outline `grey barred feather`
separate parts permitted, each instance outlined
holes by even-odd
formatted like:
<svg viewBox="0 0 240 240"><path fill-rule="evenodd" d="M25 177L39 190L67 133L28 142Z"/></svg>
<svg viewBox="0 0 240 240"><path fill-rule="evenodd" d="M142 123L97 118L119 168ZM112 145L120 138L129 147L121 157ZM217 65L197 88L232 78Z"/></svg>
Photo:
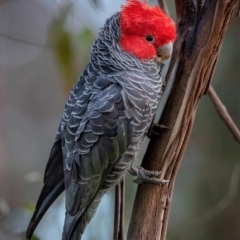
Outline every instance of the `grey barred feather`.
<svg viewBox="0 0 240 240"><path fill-rule="evenodd" d="M51 176L53 184L45 181L44 189L48 189L39 198L34 217L38 212L39 206L49 200L46 195L53 191L59 182L63 181L63 173L66 199L66 215L63 234L63 240L70 240L80 239L85 228L93 216L102 197L107 190L121 179L130 165L134 160L145 133L148 129L156 112L158 103L162 93L163 82L160 73L160 67L153 60L141 61L127 52L123 51L119 45L119 39L121 35L119 21L119 12L106 21L105 25L99 32L91 52L90 62L76 83L71 91L64 110L63 117L58 130L55 146L61 144L59 156L61 163L54 169L47 167L45 177ZM57 158L50 155L48 166ZM26 237L30 238L34 229L30 228ZM36 220L33 216L32 223Z"/></svg>

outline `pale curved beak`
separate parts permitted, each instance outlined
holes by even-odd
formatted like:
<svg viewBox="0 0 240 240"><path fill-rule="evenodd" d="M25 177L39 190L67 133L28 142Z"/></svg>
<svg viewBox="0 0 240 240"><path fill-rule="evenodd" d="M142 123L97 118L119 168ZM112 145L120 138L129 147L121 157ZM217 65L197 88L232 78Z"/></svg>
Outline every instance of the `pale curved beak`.
<svg viewBox="0 0 240 240"><path fill-rule="evenodd" d="M157 55L158 61L162 62L162 63L164 62L171 57L173 48L173 44L171 43L167 43L169 44L166 44L162 46L157 49Z"/></svg>

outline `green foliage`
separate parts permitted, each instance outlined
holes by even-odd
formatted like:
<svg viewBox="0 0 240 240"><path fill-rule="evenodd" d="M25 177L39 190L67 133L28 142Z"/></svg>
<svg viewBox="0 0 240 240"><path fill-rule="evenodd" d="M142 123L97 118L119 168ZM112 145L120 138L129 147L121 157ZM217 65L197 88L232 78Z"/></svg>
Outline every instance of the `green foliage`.
<svg viewBox="0 0 240 240"><path fill-rule="evenodd" d="M32 240L39 240L41 239L36 236L34 234L31 239Z"/></svg>
<svg viewBox="0 0 240 240"><path fill-rule="evenodd" d="M66 6L58 18L54 19L51 25L50 30L50 41L56 57L57 62L64 80L64 86L67 94L69 92L76 80L87 64L89 60L89 54L91 46L92 46L95 35L90 28L83 28L77 36L70 32L66 24L66 20L70 7Z"/></svg>
<svg viewBox="0 0 240 240"><path fill-rule="evenodd" d="M35 209L35 205L32 203L29 202L24 204L24 209L26 209L26 210L31 212L32 215Z"/></svg>
<svg viewBox="0 0 240 240"><path fill-rule="evenodd" d="M89 60L89 56L91 48L92 44L93 46L94 37L95 39L95 34L91 29L87 28L83 28L80 32L77 39L77 43L78 55L81 59L81 63L80 70L82 72L87 64L88 64Z"/></svg>
<svg viewBox="0 0 240 240"><path fill-rule="evenodd" d="M19 233L21 234L17 234L19 238L17 239L21 240L19 239L24 240L27 239L25 237L26 233L24 232ZM42 240L40 238L35 235L34 234L31 238L31 240Z"/></svg>
<svg viewBox="0 0 240 240"><path fill-rule="evenodd" d="M65 25L66 17L67 15L65 11L60 15L60 17L55 19L52 23L52 24L50 28L50 40L53 47L54 53L55 53L57 62L60 68L61 73L62 73L65 84L67 88L71 81L71 85L72 85L74 77L74 71L73 67L74 63L74 51L72 45L71 39L71 35L69 31L66 27Z"/></svg>

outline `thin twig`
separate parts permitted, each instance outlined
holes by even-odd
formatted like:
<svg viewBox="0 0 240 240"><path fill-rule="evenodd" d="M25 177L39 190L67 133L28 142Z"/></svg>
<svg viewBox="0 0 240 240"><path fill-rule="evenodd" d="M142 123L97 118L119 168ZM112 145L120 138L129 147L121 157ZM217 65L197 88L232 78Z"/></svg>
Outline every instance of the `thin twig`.
<svg viewBox="0 0 240 240"><path fill-rule="evenodd" d="M125 178L123 178L120 183L120 187L121 199L120 214L120 218L119 233L118 240L124 240L124 221L125 199Z"/></svg>
<svg viewBox="0 0 240 240"><path fill-rule="evenodd" d="M121 194L120 193L120 183L118 183L115 187L115 201L114 218L114 225L113 236L113 240L117 239L119 230L119 228L120 222L119 224L120 218L120 204L121 206L120 198Z"/></svg>
<svg viewBox="0 0 240 240"><path fill-rule="evenodd" d="M239 0L239 4L237 12L237 17L240 17L240 0Z"/></svg>
<svg viewBox="0 0 240 240"><path fill-rule="evenodd" d="M124 222L124 214L125 200L124 202L125 194L125 180L124 178L116 185L115 190L115 204L114 221L114 225L113 240L123 240L124 238L124 227L123 229Z"/></svg>
<svg viewBox="0 0 240 240"><path fill-rule="evenodd" d="M240 144L240 132L238 128L232 119L228 112L226 108L221 101L217 95L215 91L212 86L210 86L208 92L208 94L212 101L219 115L227 126L229 130L230 130L236 141Z"/></svg>
<svg viewBox="0 0 240 240"><path fill-rule="evenodd" d="M169 14L169 13L167 5L165 1L166 0L158 0L159 5L168 16Z"/></svg>
<svg viewBox="0 0 240 240"><path fill-rule="evenodd" d="M212 219L222 212L228 207L229 207L236 198L238 194L239 190L240 168L240 162L237 162L234 167L231 175L227 195L208 211L201 216L196 219L191 220L191 221L187 227L185 223L185 225L179 233L179 239L185 239L187 234L191 233L190 232L189 230L194 228L198 229L201 224L205 224Z"/></svg>
<svg viewBox="0 0 240 240"><path fill-rule="evenodd" d="M0 33L0 36L14 41L19 42L26 44L32 45L38 47L45 47L45 45L43 44L32 42L27 40L21 39L11 36L7 35L3 33Z"/></svg>

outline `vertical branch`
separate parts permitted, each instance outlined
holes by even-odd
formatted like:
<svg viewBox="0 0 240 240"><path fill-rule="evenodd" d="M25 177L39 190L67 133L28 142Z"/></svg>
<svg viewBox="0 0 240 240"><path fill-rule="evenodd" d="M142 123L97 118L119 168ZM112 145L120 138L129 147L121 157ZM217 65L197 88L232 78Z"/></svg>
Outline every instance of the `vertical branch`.
<svg viewBox="0 0 240 240"><path fill-rule="evenodd" d="M166 2L164 1L166 0L158 0L159 5L161 9L163 9L164 12L168 15L169 15L169 13Z"/></svg>
<svg viewBox="0 0 240 240"><path fill-rule="evenodd" d="M152 239L165 240L166 238L169 211L176 175L189 139L198 103L202 95L206 93L214 72L225 33L236 6L238 0L224 1L226 0L219 0L205 1L203 6L196 1L186 1L176 0L178 37L175 43L173 55L167 75L167 81L174 82L173 87L160 120L159 124L170 127L171 130L163 132L160 137L154 136L150 142L142 164L145 169L161 171L161 178L169 180L168 184L159 186L146 183L139 185L136 196L127 238L128 240L137 239Z"/></svg>
<svg viewBox="0 0 240 240"><path fill-rule="evenodd" d="M124 216L125 198L125 180L124 178L116 185L115 190L115 202L114 221L114 225L113 240L123 240L124 238Z"/></svg>
<svg viewBox="0 0 240 240"><path fill-rule="evenodd" d="M4 89L5 91L4 80L4 71L0 71L1 72L0 79L1 77L0 86L0 112L1 110L0 119L0 197L5 195L4 193L3 195L4 189L4 177L6 170L6 150L4 138L4 130L5 132L4 124L5 120L4 117L5 99L6 95ZM1 215L1 211L0 213Z"/></svg>
<svg viewBox="0 0 240 240"><path fill-rule="evenodd" d="M121 193L121 199L120 216L120 220L119 233L119 237L118 239L120 240L124 240L124 221L125 199L125 179L124 177L120 183Z"/></svg>

